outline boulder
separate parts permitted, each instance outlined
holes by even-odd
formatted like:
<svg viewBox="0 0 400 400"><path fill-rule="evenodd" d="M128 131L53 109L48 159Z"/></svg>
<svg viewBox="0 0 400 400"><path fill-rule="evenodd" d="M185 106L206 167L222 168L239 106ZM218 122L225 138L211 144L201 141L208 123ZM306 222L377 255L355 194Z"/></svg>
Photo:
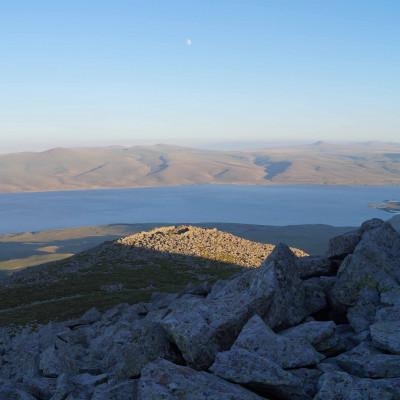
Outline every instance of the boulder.
<svg viewBox="0 0 400 400"><path fill-rule="evenodd" d="M39 364L39 368L44 376L49 377L57 377L62 374L72 375L77 373L78 369L76 365L72 359L64 352L57 350L52 347L50 347L45 350L41 353Z"/></svg>
<svg viewBox="0 0 400 400"><path fill-rule="evenodd" d="M302 381L294 376L289 372L284 370L277 364L267 358L251 352L242 348L234 347L230 351L218 353L214 364L210 367L210 371L216 375L226 380L244 385L249 388L255 390L260 394L267 396L272 395L286 400L296 399L300 400L311 399L302 389Z"/></svg>
<svg viewBox="0 0 400 400"><path fill-rule="evenodd" d="M316 369L302 368L294 369L290 371L292 375L301 381L302 390L305 394L304 399L308 396L313 399L316 394L318 390L318 383L319 379L322 374L321 370Z"/></svg>
<svg viewBox="0 0 400 400"><path fill-rule="evenodd" d="M160 322L170 338L178 347L189 365L195 368L208 368L214 360L217 352L229 349L246 322L256 313L262 316L271 327L286 326L294 325L303 319L307 314L303 284L299 277L296 265L296 257L287 246L282 244L277 246L261 266L256 270L251 270L225 281L219 281L213 287L209 295L204 299L198 296L186 295L169 305L171 312Z"/></svg>
<svg viewBox="0 0 400 400"><path fill-rule="evenodd" d="M95 390L91 399L92 400L137 400L137 392L138 380L129 380L119 384L103 389Z"/></svg>
<svg viewBox="0 0 400 400"><path fill-rule="evenodd" d="M174 305L174 310L163 319L161 323L170 340L174 342L182 353L188 365L198 369L208 368L214 360L217 353L230 347L248 318L259 310L263 311L269 307L272 290L261 292L249 290L243 298L239 292L238 297L232 296L230 301L211 301L207 299L202 299L197 296L184 296L179 303ZM254 298L248 298L252 292L254 293ZM242 299L241 303L238 298Z"/></svg>
<svg viewBox="0 0 400 400"><path fill-rule="evenodd" d="M336 324L332 321L310 321L284 331L279 333L282 335L293 340L311 344L317 351L327 355L335 354L339 351L344 350L344 343L342 337L336 334Z"/></svg>
<svg viewBox="0 0 400 400"><path fill-rule="evenodd" d="M0 383L0 399L3 400L37 400L37 398L29 394L24 391L18 389L10 382L9 386L8 384L1 385Z"/></svg>
<svg viewBox="0 0 400 400"><path fill-rule="evenodd" d="M307 314L313 314L318 312L327 308L327 300L328 294L334 283L337 278L333 277L321 276L307 279L303 282L303 286L305 291L305 307L307 311Z"/></svg>
<svg viewBox="0 0 400 400"><path fill-rule="evenodd" d="M90 325L102 319L102 314L95 308L93 308L89 310L80 318L74 319L69 321L65 323L65 326L72 328L83 325Z"/></svg>
<svg viewBox="0 0 400 400"><path fill-rule="evenodd" d="M394 354L400 355L400 321L388 321L384 322L378 322L370 326L371 336L374 346L382 350L384 350Z"/></svg>
<svg viewBox="0 0 400 400"><path fill-rule="evenodd" d="M162 357L169 360L177 362L181 361L180 355L176 352L160 324L145 319L139 320L133 322L128 330L119 331L119 335L112 337L113 345L105 357L105 370L112 368L117 379L124 379L138 377L142 368L147 364L159 357Z"/></svg>
<svg viewBox="0 0 400 400"><path fill-rule="evenodd" d="M375 318L376 323L377 322L390 321L400 321L400 304L390 307L386 307L381 309L377 311Z"/></svg>
<svg viewBox="0 0 400 400"><path fill-rule="evenodd" d="M327 257L331 259L343 259L349 254L353 253L355 249L361 238L362 232L359 228L358 230L354 230L330 239L328 248Z"/></svg>
<svg viewBox="0 0 400 400"><path fill-rule="evenodd" d="M392 305L400 306L400 286L391 290L381 293L380 299L382 304L389 306L394 306Z"/></svg>
<svg viewBox="0 0 400 400"><path fill-rule="evenodd" d="M299 257L297 260L297 265L299 272L300 278L305 279L322 276L330 276L335 275L339 266L336 262L327 256L306 256L304 257Z"/></svg>
<svg viewBox="0 0 400 400"><path fill-rule="evenodd" d="M369 329L369 326L374 323L377 311L377 304L366 304L364 305L359 305L349 308L347 312L347 317L350 324L356 333L360 333Z"/></svg>
<svg viewBox="0 0 400 400"><path fill-rule="evenodd" d="M400 377L400 357L396 355L386 354L378 350L369 342L364 342L350 351L342 354L336 357L335 360L342 369L351 374L363 378L391 378Z"/></svg>
<svg viewBox="0 0 400 400"><path fill-rule="evenodd" d="M291 250L285 244L279 244L260 266L257 271L259 275L259 279L273 289L274 293L272 303L266 314L259 313L267 324L271 329L290 327L300 322L309 314L305 304L305 290L302 282L300 278L296 263L297 259Z"/></svg>
<svg viewBox="0 0 400 400"><path fill-rule="evenodd" d="M143 368L138 387L138 400L158 400L162 399L177 400L183 399L188 400L261 400L263 398L237 384L230 383L211 374L196 371L188 367L182 366L178 366L166 360L159 359L149 364Z"/></svg>
<svg viewBox="0 0 400 400"><path fill-rule="evenodd" d="M364 305L376 305L380 303L380 294L399 288L400 274L400 236L389 223L379 222L372 220L372 222L363 224L363 233L361 239L354 250L353 254L347 256L343 261L338 272L337 279L331 293L330 299L332 304L337 308L347 309L348 307Z"/></svg>
<svg viewBox="0 0 400 400"><path fill-rule="evenodd" d="M400 378L382 379L371 379L355 377L344 372L333 372L322 375L319 381L319 391L313 400L336 400L340 399L363 400L390 400L398 399L400 395Z"/></svg>
<svg viewBox="0 0 400 400"><path fill-rule="evenodd" d="M48 400L51 398L54 391L56 387L56 379L52 378L38 377L32 378L27 378L23 380L23 384L21 385L21 389L26 392L33 396L42 400Z"/></svg>
<svg viewBox="0 0 400 400"><path fill-rule="evenodd" d="M56 383L56 387L52 397L51 396L51 400L62 400L66 399L69 394L71 394L75 387L72 383L68 378L66 374L62 374L58 376Z"/></svg>
<svg viewBox="0 0 400 400"><path fill-rule="evenodd" d="M320 362L325 356L317 352L309 343L276 334L268 327L258 315L255 315L247 322L231 349L241 348L266 358L277 364L284 369L314 365Z"/></svg>

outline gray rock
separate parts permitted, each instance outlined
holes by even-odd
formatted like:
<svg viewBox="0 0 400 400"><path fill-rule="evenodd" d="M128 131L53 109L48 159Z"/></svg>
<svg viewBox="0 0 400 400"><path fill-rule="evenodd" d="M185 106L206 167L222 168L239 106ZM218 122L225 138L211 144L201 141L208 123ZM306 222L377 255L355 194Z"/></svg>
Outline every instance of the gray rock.
<svg viewBox="0 0 400 400"><path fill-rule="evenodd" d="M353 375L364 378L391 378L400 377L400 356L385 354L376 349L371 343L365 342L348 352L340 355L335 358L336 361L341 368L347 372Z"/></svg>
<svg viewBox="0 0 400 400"><path fill-rule="evenodd" d="M320 372L325 373L340 372L344 372L344 370L337 364L335 356L334 358L327 358L317 365L317 368Z"/></svg>
<svg viewBox="0 0 400 400"><path fill-rule="evenodd" d="M374 304L369 304L365 305L359 305L349 308L347 313L347 317L350 324L356 333L360 333L368 329L370 325L374 323L377 310L377 306Z"/></svg>
<svg viewBox="0 0 400 400"><path fill-rule="evenodd" d="M150 303L146 303L140 302L142 303L138 303L138 315L141 316L146 316L148 314L152 307L152 304Z"/></svg>
<svg viewBox="0 0 400 400"><path fill-rule="evenodd" d="M89 310L80 318L79 318L65 322L65 326L72 328L83 325L90 325L102 319L102 314L95 308L93 308Z"/></svg>
<svg viewBox="0 0 400 400"><path fill-rule="evenodd" d="M336 334L336 324L332 321L310 321L312 322L307 322L279 333L280 334L291 339L311 344L317 351L327 355L335 354L337 352L345 349L343 340L340 336Z"/></svg>
<svg viewBox="0 0 400 400"><path fill-rule="evenodd" d="M107 382L108 378L108 374L93 375L86 373L82 374L76 375L70 378L70 381L74 383L77 386L91 387L99 385L105 382Z"/></svg>
<svg viewBox="0 0 400 400"><path fill-rule="evenodd" d="M122 303L115 307L106 311L103 315L101 321L104 323L110 323L114 324L119 318L124 311L130 307L127 303Z"/></svg>
<svg viewBox="0 0 400 400"><path fill-rule="evenodd" d="M52 378L38 377L28 378L24 379L23 385L21 387L23 390L33 396L42 400L49 400L54 392L56 387L56 379Z"/></svg>
<svg viewBox="0 0 400 400"><path fill-rule="evenodd" d="M376 322L393 321L400 321L400 304L390 307L386 307L381 309L377 311L375 319Z"/></svg>
<svg viewBox="0 0 400 400"><path fill-rule="evenodd" d="M344 372L334 372L322 375L319 382L319 391L313 400L337 400L341 399L362 400L391 400L398 399L400 395L400 378L384 379L371 379L354 377Z"/></svg>
<svg viewBox="0 0 400 400"><path fill-rule="evenodd" d="M320 362L325 356L319 353L308 343L300 341L276 334L266 325L258 315L254 315L247 323L242 330L239 336L235 342L232 348L242 348L274 362L284 369L314 365Z"/></svg>
<svg viewBox="0 0 400 400"><path fill-rule="evenodd" d="M158 357L162 357L172 361L181 361L179 354L177 354L166 334L159 323L145 320L139 320L132 323L129 331L123 331L127 334L120 340L118 336L114 338L114 345L109 351L105 359L106 368L112 367L117 378L120 379L125 379L139 376L142 368L148 363L154 360Z"/></svg>
<svg viewBox="0 0 400 400"><path fill-rule="evenodd" d="M373 344L379 349L388 351L394 354L400 354L400 321L390 321L386 322L378 322L370 326L371 336Z"/></svg>
<svg viewBox="0 0 400 400"><path fill-rule="evenodd" d="M274 292L273 300L271 305L266 314L259 313L268 326L272 328L283 328L291 326L303 320L308 314L305 303L305 290L299 275L296 262L297 258L287 246L283 244L278 244L273 251L260 266L258 272L260 276L257 278L268 284L269 283Z"/></svg>
<svg viewBox="0 0 400 400"><path fill-rule="evenodd" d="M206 296L211 292L212 286L208 281L206 281L201 284L193 289L192 289L187 293L190 294L202 296Z"/></svg>
<svg viewBox="0 0 400 400"><path fill-rule="evenodd" d="M381 302L382 304L390 306L395 305L400 306L400 287L397 287L397 288L381 293Z"/></svg>
<svg viewBox="0 0 400 400"><path fill-rule="evenodd" d="M299 276L303 279L306 279L323 275L329 276L333 275L337 272L338 266L333 260L326 256L307 256L305 257L299 257L297 260L297 264L299 272Z"/></svg>
<svg viewBox="0 0 400 400"><path fill-rule="evenodd" d="M167 308L173 300L177 298L178 294L170 293L166 293L154 292L151 297L151 301L152 305L158 308Z"/></svg>
<svg viewBox="0 0 400 400"><path fill-rule="evenodd" d="M323 372L317 369L300 368L298 369L294 369L290 371L292 375L299 379L301 381L301 385L302 389L305 393L304 400L308 396L313 399L316 394L318 390L318 383L319 379Z"/></svg>
<svg viewBox="0 0 400 400"><path fill-rule="evenodd" d="M159 400L163 399L174 400L252 400L260 400L263 398L238 385L231 383L205 372L198 372L185 366L178 366L165 360L161 359L149 364L143 368L138 388L138 400Z"/></svg>
<svg viewBox="0 0 400 400"><path fill-rule="evenodd" d="M37 400L37 398L23 391L11 386L7 386L3 385L1 386L0 387L0 399L3 400Z"/></svg>
<svg viewBox="0 0 400 400"><path fill-rule="evenodd" d="M383 223L382 220L379 224L374 222L370 224L366 223L362 237L360 241L355 248L354 253L346 257L343 261L338 272L337 279L331 293L331 303L338 308L342 307L347 308L352 306L367 305L376 305L380 303L379 294L398 288L398 283L400 279L400 236L389 223Z"/></svg>
<svg viewBox="0 0 400 400"><path fill-rule="evenodd" d="M346 233L335 237L330 240L327 254L328 258L337 259L343 258L349 254L353 253L354 250L361 238L362 233L360 229L352 231Z"/></svg>
<svg viewBox="0 0 400 400"><path fill-rule="evenodd" d="M95 390L91 399L92 400L136 400L137 398L138 380L129 380L105 389Z"/></svg>
<svg viewBox="0 0 400 400"><path fill-rule="evenodd" d="M275 301L275 297L279 295L284 288L277 287L278 283L283 280L286 275L283 270L278 272L273 266L273 260L271 266L248 271L228 281L219 281L214 285L210 294L204 299L198 296L186 295L172 304L171 311L161 322L171 341L175 343L190 366L197 368L208 368L214 360L217 353L230 347L244 325L250 317L256 313L265 314L273 309L276 314L276 322L286 321L294 314L301 314L302 310L298 304L296 312L292 312L293 307L285 307L286 297L281 297L282 310L287 310L278 315L276 308L279 301ZM277 261L282 258L279 262L283 264L283 252L278 247L273 258ZM291 283L293 279L288 279L287 285Z"/></svg>
<svg viewBox="0 0 400 400"><path fill-rule="evenodd" d="M52 397L51 396L51 400L65 400L70 393L72 393L74 386L69 380L66 374L60 374L57 379L55 391Z"/></svg>
<svg viewBox="0 0 400 400"><path fill-rule="evenodd" d="M371 340L371 336L370 329L367 330L362 332L358 334L353 337L353 342L357 345L361 344L363 342L370 342Z"/></svg>
<svg viewBox="0 0 400 400"><path fill-rule="evenodd" d="M296 326L288 329L278 333L286 337L308 343L314 346L314 347L335 334L336 324L332 321L311 321Z"/></svg>
<svg viewBox="0 0 400 400"><path fill-rule="evenodd" d="M303 282L303 286L305 291L305 307L308 314L313 314L327 307L327 291L325 283L322 279L327 277L317 277L308 279Z"/></svg>
<svg viewBox="0 0 400 400"><path fill-rule="evenodd" d="M43 375L47 377L56 377L62 374L72 375L76 373L78 369L77 367L68 355L53 348L51 346L45 350L41 354L39 363L39 367Z"/></svg>
<svg viewBox="0 0 400 400"><path fill-rule="evenodd" d="M307 398L312 399L301 389L302 381L293 376L290 372L283 370L279 365L264 357L241 348L234 348L226 352L218 353L214 364L210 367L210 371L216 375L226 380L244 385L252 389L257 390L258 393L266 396L270 395L289 400L294 399L302 400Z"/></svg>

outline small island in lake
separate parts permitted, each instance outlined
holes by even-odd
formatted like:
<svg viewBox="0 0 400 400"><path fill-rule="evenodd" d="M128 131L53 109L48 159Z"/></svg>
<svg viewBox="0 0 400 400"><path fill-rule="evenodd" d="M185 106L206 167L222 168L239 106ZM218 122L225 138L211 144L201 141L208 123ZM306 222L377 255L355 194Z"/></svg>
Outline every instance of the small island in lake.
<svg viewBox="0 0 400 400"><path fill-rule="evenodd" d="M386 200L379 204L371 204L368 206L375 208L388 212L393 213L400 213L400 201L396 200Z"/></svg>

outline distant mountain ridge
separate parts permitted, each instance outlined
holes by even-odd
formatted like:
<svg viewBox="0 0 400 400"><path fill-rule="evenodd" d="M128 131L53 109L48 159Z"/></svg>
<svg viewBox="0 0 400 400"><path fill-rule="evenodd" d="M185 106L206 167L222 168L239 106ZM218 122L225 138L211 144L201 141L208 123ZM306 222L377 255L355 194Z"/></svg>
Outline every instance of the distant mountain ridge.
<svg viewBox="0 0 400 400"><path fill-rule="evenodd" d="M38 153L30 152L0 155L0 193L64 190L76 190L110 188L124 188L202 184L271 185L275 184L284 185L300 184L313 185L400 185L400 144L382 143L357 143L349 145L336 145L323 142L317 142L309 145L303 145L239 151L211 151L163 144L148 146L136 146L128 148L116 146L101 148L57 148Z"/></svg>

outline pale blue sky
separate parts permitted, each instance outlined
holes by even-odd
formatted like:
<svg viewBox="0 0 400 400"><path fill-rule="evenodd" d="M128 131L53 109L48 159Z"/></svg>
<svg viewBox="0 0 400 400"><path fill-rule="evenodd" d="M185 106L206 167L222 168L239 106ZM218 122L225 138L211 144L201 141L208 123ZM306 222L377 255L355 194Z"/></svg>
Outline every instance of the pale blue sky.
<svg viewBox="0 0 400 400"><path fill-rule="evenodd" d="M58 146L101 145L165 142L265 140L269 141L358 140L400 141L400 0L225 0L168 1L164 0L67 0L2 0L0 7L0 152L43 149Z"/></svg>

